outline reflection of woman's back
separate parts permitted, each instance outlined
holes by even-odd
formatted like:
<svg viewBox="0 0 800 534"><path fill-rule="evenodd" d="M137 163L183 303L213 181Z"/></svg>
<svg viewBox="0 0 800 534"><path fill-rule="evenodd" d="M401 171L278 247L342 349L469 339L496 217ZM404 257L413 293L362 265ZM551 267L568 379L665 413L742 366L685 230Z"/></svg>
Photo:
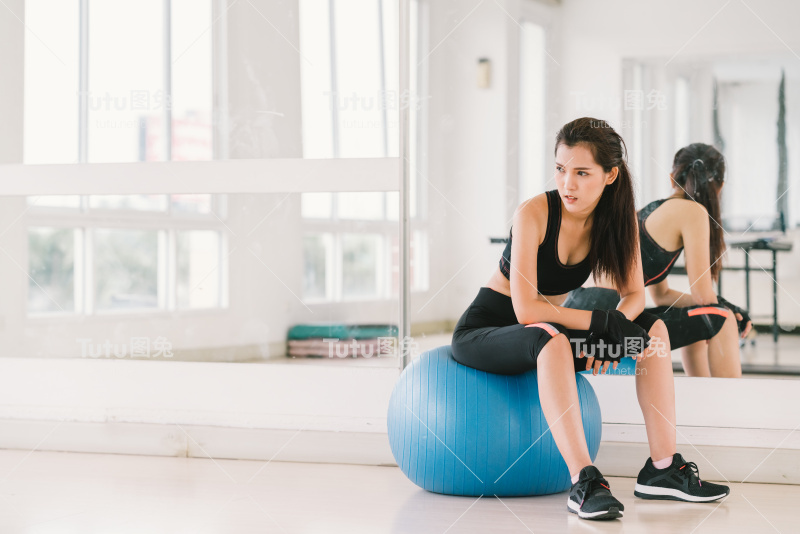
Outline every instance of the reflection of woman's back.
<svg viewBox="0 0 800 534"><path fill-rule="evenodd" d="M643 208L637 213L640 235L640 243L645 287L663 281L683 250L683 244L679 229L666 227L663 223L667 223L688 206L678 206L674 202L667 206L661 207L673 197L654 201ZM655 236L648 231L648 218L651 226L655 226ZM680 242L677 247L675 241Z"/></svg>
<svg viewBox="0 0 800 534"><path fill-rule="evenodd" d="M716 295L713 286L721 269L725 247L720 219L720 194L724 182L725 166L723 155L710 145L694 143L679 150L675 155L670 182L673 192L671 196L647 204L637 214L644 283L656 307L645 310L665 321L668 330L672 349L684 348L682 355L684 369L689 376L741 377L736 324L738 319L740 333L746 336L750 327L747 312ZM588 309L600 302L613 307L620 299L609 289L583 288L572 293L564 305L581 309ZM668 276L682 252L690 285L686 293L669 288ZM604 280L598 280L598 287L612 287Z"/></svg>
<svg viewBox="0 0 800 534"><path fill-rule="evenodd" d="M722 154L713 147L702 143L694 143L679 150L675 155L670 182L673 192L669 197L650 203L638 212L645 285L660 284L665 278L681 250L685 248L686 267L691 278L700 285L698 293L700 300L715 301L711 282L716 281L722 266L720 261L725 251L723 233L720 223L720 198L725 172L725 164ZM652 257L645 261L645 254ZM680 200L676 202L667 202L674 199Z"/></svg>
<svg viewBox="0 0 800 534"><path fill-rule="evenodd" d="M638 213L644 282L658 308L649 310L664 319L668 327L674 348L685 347L682 354L684 368L690 376L741 376L736 323L729 309L735 313L743 337L749 330L747 312L716 295L713 286L721 270L725 246L721 224L720 196L725 176L725 160L715 147L701 143L695 143L680 149L675 155L670 183L674 192L670 197L653 202L641 209ZM683 250L690 287L687 294L668 288L667 276Z"/></svg>

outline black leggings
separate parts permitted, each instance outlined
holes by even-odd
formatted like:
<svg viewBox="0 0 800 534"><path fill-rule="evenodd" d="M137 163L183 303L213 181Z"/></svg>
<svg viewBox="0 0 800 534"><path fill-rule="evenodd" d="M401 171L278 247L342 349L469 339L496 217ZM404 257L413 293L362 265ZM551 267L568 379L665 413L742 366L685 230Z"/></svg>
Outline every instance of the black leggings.
<svg viewBox="0 0 800 534"><path fill-rule="evenodd" d="M682 308L663 306L645 309L645 312L652 314L664 322L668 330L671 349L681 348L696 342L710 339L720 331L730 311L722 305L698 305ZM613 289L594 287L588 288L579 288L570 292L563 306L570 308L586 310L599 309L614 309L620 301L619 293Z"/></svg>
<svg viewBox="0 0 800 534"><path fill-rule="evenodd" d="M573 345L573 365L576 373L586 370L586 358L578 358L580 347L589 337L589 331L569 329L556 323L546 323L520 324L517 320L510 297L486 287L481 287L476 297L459 319L455 327L451 345L454 359L463 365L487 372L509 375L522 373L535 368L539 353L549 340L559 333L564 333ZM643 312L634 322L648 332L659 318Z"/></svg>

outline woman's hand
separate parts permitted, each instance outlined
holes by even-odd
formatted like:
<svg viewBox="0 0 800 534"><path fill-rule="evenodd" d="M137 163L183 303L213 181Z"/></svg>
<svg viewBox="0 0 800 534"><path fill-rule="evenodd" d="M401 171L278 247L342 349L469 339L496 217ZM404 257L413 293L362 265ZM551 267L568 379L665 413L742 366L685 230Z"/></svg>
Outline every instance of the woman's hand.
<svg viewBox="0 0 800 534"><path fill-rule="evenodd" d="M586 365L586 370L592 370L593 365L594 367L592 375L607 373L610 364L612 364L611 369L615 371L618 365L618 360L613 361L607 360L597 360L593 357L588 357ZM632 358L638 363L644 358L644 350L641 354L629 356ZM584 351L580 351L579 359L585 357Z"/></svg>
<svg viewBox="0 0 800 534"><path fill-rule="evenodd" d="M740 334L742 339L746 338L748 334L752 328L752 321L748 320L746 323L744 331ZM736 317L738 322L740 322L744 320L742 314L738 313L737 312Z"/></svg>
<svg viewBox="0 0 800 534"><path fill-rule="evenodd" d="M740 337L744 339L752 328L752 322L750 317L748 311L733 304L720 296L717 296L718 303L730 309L735 315L737 322L738 329L740 333Z"/></svg>
<svg viewBox="0 0 800 534"><path fill-rule="evenodd" d="M613 362L612 370L616 369L618 365L618 361L613 361L607 360L603 361L601 360L597 360L593 357L587 357L586 370L591 370L593 366L592 374L596 376L598 373L602 374L606 373L609 367ZM579 357L582 358L586 356L582 350Z"/></svg>
<svg viewBox="0 0 800 534"><path fill-rule="evenodd" d="M650 337L644 329L631 321L619 310L606 310L594 309L592 313L589 332L593 340L602 339L613 345L621 346L621 356L609 357L612 361L622 356L632 356L644 351L650 342ZM641 350L635 353L630 352L635 346L631 346L629 340L641 340Z"/></svg>
<svg viewBox="0 0 800 534"><path fill-rule="evenodd" d="M644 356L644 351L650 343L650 337L644 329L627 319L623 313L618 310L603 310L595 309L592 313L590 332L594 340L599 339L605 340L611 344L619 346L619 356L612 356L604 353L600 358L591 357L587 358L586 370L593 368L593 375L606 373L610 365L614 364L612 369L616 369L620 358L626 356L634 358L638 363ZM629 352L626 339L642 339L642 350L635 354ZM579 358L585 357L585 352L581 351Z"/></svg>

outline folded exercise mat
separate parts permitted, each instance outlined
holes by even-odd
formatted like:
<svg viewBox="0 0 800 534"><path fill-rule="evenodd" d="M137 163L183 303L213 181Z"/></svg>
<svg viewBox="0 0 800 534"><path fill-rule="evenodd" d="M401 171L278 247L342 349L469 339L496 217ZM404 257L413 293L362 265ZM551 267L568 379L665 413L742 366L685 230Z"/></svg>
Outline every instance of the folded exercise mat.
<svg viewBox="0 0 800 534"><path fill-rule="evenodd" d="M393 355L396 351L396 342L391 338L387 341L381 342L377 338L367 339L343 339L336 341L326 341L320 338L305 340L288 340L288 346L287 357L320 357L335 358L358 357L368 358L373 357L382 357Z"/></svg>
<svg viewBox="0 0 800 534"><path fill-rule="evenodd" d="M313 338L364 339L382 337L397 337L398 333L398 326L390 324L354 324L350 325L339 323L318 323L316 324L301 324L293 326L289 330L287 338L289 340L308 339Z"/></svg>
<svg viewBox="0 0 800 534"><path fill-rule="evenodd" d="M287 357L327 357L334 358L391 356L397 352L397 344L398 326L390 324L356 324L328 323L317 323L313 324L299 324L290 328L287 337Z"/></svg>

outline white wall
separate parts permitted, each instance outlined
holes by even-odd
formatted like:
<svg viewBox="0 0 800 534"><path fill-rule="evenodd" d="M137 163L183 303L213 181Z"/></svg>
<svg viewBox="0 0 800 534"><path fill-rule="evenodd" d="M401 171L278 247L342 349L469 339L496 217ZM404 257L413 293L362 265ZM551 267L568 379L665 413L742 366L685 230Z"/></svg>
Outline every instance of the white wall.
<svg viewBox="0 0 800 534"><path fill-rule="evenodd" d="M488 280L497 265L502 249L489 244L489 236L505 235L508 231L506 212L506 183L508 142L506 135L508 96L508 34L516 24L493 2L485 2L470 14L476 2L431 2L430 45L434 49L428 58L430 77L429 177L435 186L429 188L431 223L440 222L445 234L432 243L432 251L440 250L439 261L432 260L431 286L443 288L442 295L447 301L450 318L456 319ZM485 57L491 60L491 88L479 89L476 82L478 59ZM447 243L446 251L435 243Z"/></svg>

